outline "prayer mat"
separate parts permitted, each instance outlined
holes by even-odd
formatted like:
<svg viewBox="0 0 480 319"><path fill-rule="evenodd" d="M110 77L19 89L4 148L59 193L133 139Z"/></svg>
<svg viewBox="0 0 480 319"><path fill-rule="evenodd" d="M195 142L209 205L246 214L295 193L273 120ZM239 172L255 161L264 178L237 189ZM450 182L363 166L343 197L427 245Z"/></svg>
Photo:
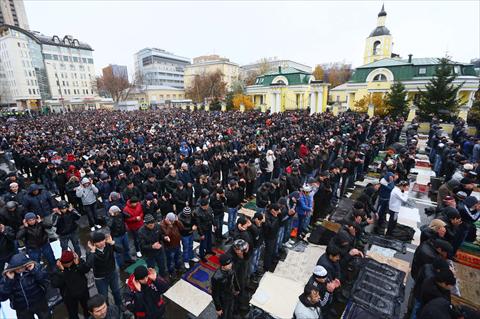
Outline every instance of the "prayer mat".
<svg viewBox="0 0 480 319"><path fill-rule="evenodd" d="M431 167L430 163L427 161L416 160L415 167L427 168Z"/></svg>
<svg viewBox="0 0 480 319"><path fill-rule="evenodd" d="M138 258L135 262L126 268L125 269L124 271L129 274L129 275L133 273L136 267L141 266L146 266L146 263L144 259Z"/></svg>
<svg viewBox="0 0 480 319"><path fill-rule="evenodd" d="M200 264L204 265L203 266L208 268L214 271L218 268L220 267L219 256L225 253L223 250L215 248L213 248L213 251L217 254L215 255L211 255L208 257L206 262L201 261Z"/></svg>
<svg viewBox="0 0 480 319"><path fill-rule="evenodd" d="M248 202L244 205L243 206L244 208L254 210L256 211L257 208L256 203L256 199L254 199Z"/></svg>
<svg viewBox="0 0 480 319"><path fill-rule="evenodd" d="M412 191L423 193L428 193L429 189L428 185L424 185L416 183L413 186Z"/></svg>
<svg viewBox="0 0 480 319"><path fill-rule="evenodd" d="M207 267L200 263L194 266L182 276L182 279L203 291L211 295L211 279L215 271Z"/></svg>

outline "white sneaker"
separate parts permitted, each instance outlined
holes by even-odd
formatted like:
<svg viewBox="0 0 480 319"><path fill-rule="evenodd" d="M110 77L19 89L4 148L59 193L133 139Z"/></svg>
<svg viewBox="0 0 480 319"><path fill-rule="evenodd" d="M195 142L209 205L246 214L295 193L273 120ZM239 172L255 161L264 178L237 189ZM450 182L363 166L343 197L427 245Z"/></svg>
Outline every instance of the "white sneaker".
<svg viewBox="0 0 480 319"><path fill-rule="evenodd" d="M188 262L184 262L184 265L185 269L188 269L186 270L190 269L190 264Z"/></svg>
<svg viewBox="0 0 480 319"><path fill-rule="evenodd" d="M96 228L95 227L91 227L90 229L92 232L96 230Z"/></svg>
<svg viewBox="0 0 480 319"><path fill-rule="evenodd" d="M141 258L142 256L141 252L137 252L136 255L138 258Z"/></svg>
<svg viewBox="0 0 480 319"><path fill-rule="evenodd" d="M196 257L192 258L191 260L195 263L199 262L199 259Z"/></svg>
<svg viewBox="0 0 480 319"><path fill-rule="evenodd" d="M101 229L103 227L99 225L95 225L95 226L97 229Z"/></svg>
<svg viewBox="0 0 480 319"><path fill-rule="evenodd" d="M285 247L290 249L294 246L288 242L285 244L284 245Z"/></svg>
<svg viewBox="0 0 480 319"><path fill-rule="evenodd" d="M290 240L286 243L291 245L295 244L295 241L293 239L288 239Z"/></svg>

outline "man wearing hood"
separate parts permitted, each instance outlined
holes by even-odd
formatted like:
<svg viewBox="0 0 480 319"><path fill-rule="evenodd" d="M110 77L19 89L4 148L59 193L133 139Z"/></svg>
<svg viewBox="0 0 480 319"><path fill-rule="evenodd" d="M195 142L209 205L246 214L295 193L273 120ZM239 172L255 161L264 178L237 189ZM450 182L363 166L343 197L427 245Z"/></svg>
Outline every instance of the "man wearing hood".
<svg viewBox="0 0 480 319"><path fill-rule="evenodd" d="M150 319L160 319L165 318L165 314L166 306L163 298L163 294L169 287L169 283L157 274L154 268L147 268L144 266L138 266L127 280L127 284L125 296L125 306L134 314L135 318Z"/></svg>
<svg viewBox="0 0 480 319"><path fill-rule="evenodd" d="M31 184L28 190L28 194L24 197L23 204L26 211L34 212L43 218L50 215L54 211L52 210L57 210L57 206L50 192L42 188L36 184Z"/></svg>
<svg viewBox="0 0 480 319"><path fill-rule="evenodd" d="M81 180L81 184L76 190L76 196L81 199L82 205L84 211L87 215L91 229L91 231L95 231L95 227L100 228L102 227L99 224L96 210L97 206L97 195L99 191L97 187L93 183L91 179L85 177Z"/></svg>
<svg viewBox="0 0 480 319"><path fill-rule="evenodd" d="M47 319L51 317L46 297L46 290L49 282L47 273L41 269L39 265L23 254L20 253L13 256L10 260L7 267L3 272L0 281L0 300L3 301L10 299L10 307L16 311L17 319L31 319L35 314L40 319Z"/></svg>

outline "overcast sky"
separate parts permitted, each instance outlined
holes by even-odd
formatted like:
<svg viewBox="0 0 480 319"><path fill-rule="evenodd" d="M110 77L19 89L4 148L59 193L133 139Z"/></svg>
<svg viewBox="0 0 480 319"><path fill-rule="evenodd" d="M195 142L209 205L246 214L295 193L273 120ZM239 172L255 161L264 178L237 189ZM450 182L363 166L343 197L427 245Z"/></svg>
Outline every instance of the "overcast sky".
<svg viewBox="0 0 480 319"><path fill-rule="evenodd" d="M86 1L66 0L60 1L24 0L31 29L50 35L70 34L93 47L97 73L109 63L128 65L130 75L133 70L133 54L145 47L156 47L190 58L201 55L214 53L222 55L239 64L247 64L268 56L289 59L312 66L321 63L345 61L358 67L362 62L365 39L376 26L377 15L382 5L381 1L179 1ZM404 57L411 53L416 57L442 57L447 52L455 60L465 62L480 57L480 1L384 1L387 14L386 25L393 35L394 51Z"/></svg>

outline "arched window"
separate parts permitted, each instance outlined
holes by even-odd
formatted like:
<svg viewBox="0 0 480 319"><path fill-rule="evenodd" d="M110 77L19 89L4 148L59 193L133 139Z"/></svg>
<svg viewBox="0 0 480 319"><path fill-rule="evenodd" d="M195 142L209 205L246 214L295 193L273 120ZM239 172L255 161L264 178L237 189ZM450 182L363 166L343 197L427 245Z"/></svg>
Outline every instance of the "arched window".
<svg viewBox="0 0 480 319"><path fill-rule="evenodd" d="M278 82L277 80L275 84L283 85L287 85L286 84L283 80L278 80Z"/></svg>
<svg viewBox="0 0 480 319"><path fill-rule="evenodd" d="M387 77L383 74L377 74L373 79L373 81L381 82L386 81L387 81Z"/></svg>
<svg viewBox="0 0 480 319"><path fill-rule="evenodd" d="M375 41L373 45L373 55L377 55L380 54L380 46L381 42L379 41Z"/></svg>

